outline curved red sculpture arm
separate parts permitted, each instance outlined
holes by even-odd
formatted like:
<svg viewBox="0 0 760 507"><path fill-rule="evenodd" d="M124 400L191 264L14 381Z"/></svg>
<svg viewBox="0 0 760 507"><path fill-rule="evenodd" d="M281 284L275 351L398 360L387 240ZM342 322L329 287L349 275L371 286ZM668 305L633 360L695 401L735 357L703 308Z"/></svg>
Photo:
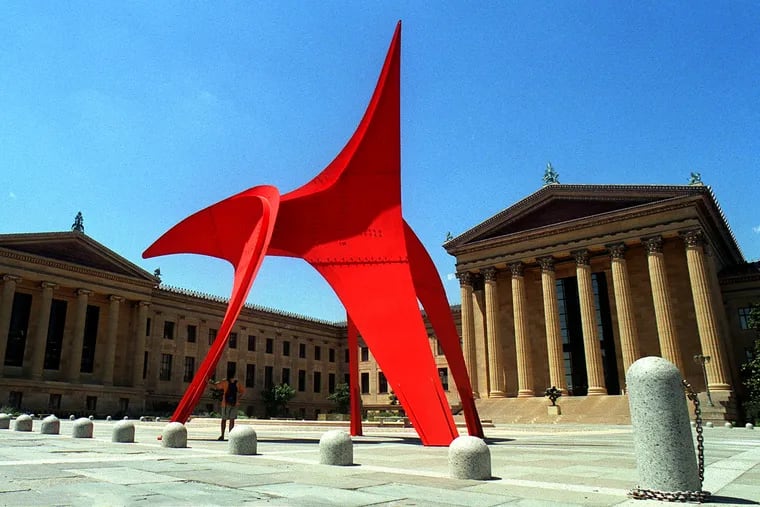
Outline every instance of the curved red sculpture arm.
<svg viewBox="0 0 760 507"><path fill-rule="evenodd" d="M207 255L227 260L234 266L234 280L229 304L216 338L171 419L183 423L188 419L201 397L226 345L230 331L241 310L270 242L279 206L280 196L278 190L271 186L257 186L222 201L192 215L169 230L143 253L144 258L177 253L193 253Z"/></svg>

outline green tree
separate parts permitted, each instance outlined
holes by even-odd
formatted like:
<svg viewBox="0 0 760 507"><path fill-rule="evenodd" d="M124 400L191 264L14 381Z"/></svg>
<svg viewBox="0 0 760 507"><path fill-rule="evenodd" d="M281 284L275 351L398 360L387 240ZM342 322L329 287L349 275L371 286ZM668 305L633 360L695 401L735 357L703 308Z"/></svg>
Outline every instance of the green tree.
<svg viewBox="0 0 760 507"><path fill-rule="evenodd" d="M281 417L287 415L287 404L295 395L295 389L288 384L280 384L274 386L270 389L262 392L262 396L264 403L267 417Z"/></svg>
<svg viewBox="0 0 760 507"><path fill-rule="evenodd" d="M348 413L350 402L350 392L349 385L345 383L341 383L336 386L334 392L327 397L327 399L335 403L337 413L344 414Z"/></svg>
<svg viewBox="0 0 760 507"><path fill-rule="evenodd" d="M754 342L753 357L745 362L741 368L743 379L743 383L746 390L746 397L743 406L747 419L756 423L760 422L760 304L753 305L749 316L748 323L749 328L756 330L756 334Z"/></svg>

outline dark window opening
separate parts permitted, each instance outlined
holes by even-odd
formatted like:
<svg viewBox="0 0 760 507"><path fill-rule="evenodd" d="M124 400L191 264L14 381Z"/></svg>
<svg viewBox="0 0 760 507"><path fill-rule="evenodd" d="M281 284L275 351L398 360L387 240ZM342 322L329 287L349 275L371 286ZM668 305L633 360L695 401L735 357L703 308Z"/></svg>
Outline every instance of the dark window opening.
<svg viewBox="0 0 760 507"><path fill-rule="evenodd" d="M22 366L28 328L32 299L31 294L15 293L12 305L11 317L4 361L4 365L9 366Z"/></svg>
<svg viewBox="0 0 760 507"><path fill-rule="evenodd" d="M255 383L256 365L254 364L246 364L246 372L245 387L255 387Z"/></svg>
<svg viewBox="0 0 760 507"><path fill-rule="evenodd" d="M208 345L212 345L216 339L218 331L217 329L210 328L208 332Z"/></svg>
<svg viewBox="0 0 760 507"><path fill-rule="evenodd" d="M387 380L383 372L378 372L378 393L387 393L388 391L388 385Z"/></svg>
<svg viewBox="0 0 760 507"><path fill-rule="evenodd" d="M364 362L369 361L369 352L368 347L361 347L360 351L361 357L361 361Z"/></svg>
<svg viewBox="0 0 760 507"><path fill-rule="evenodd" d="M329 362L334 363L335 361L335 349L331 348L330 348L328 352L328 358Z"/></svg>
<svg viewBox="0 0 760 507"><path fill-rule="evenodd" d="M256 336L254 335L248 335L248 351L256 351Z"/></svg>
<svg viewBox="0 0 760 507"><path fill-rule="evenodd" d="M94 368L95 352L98 330L100 308L92 305L88 305L85 320L85 325L80 372L85 373L92 373Z"/></svg>
<svg viewBox="0 0 760 507"><path fill-rule="evenodd" d="M364 394L368 394L370 391L370 383L369 372L362 372L360 377L361 381L361 393Z"/></svg>
<svg viewBox="0 0 760 507"><path fill-rule="evenodd" d="M235 378L236 374L236 371L237 363L232 361L228 361L227 363L226 370L226 378L231 378L229 379Z"/></svg>
<svg viewBox="0 0 760 507"><path fill-rule="evenodd" d="M64 330L66 320L67 302L63 300L52 299L49 321L44 360L44 369L58 370L60 367L61 354Z"/></svg>
<svg viewBox="0 0 760 507"><path fill-rule="evenodd" d="M290 369L288 368L283 368L281 372L281 384L290 384Z"/></svg>
<svg viewBox="0 0 760 507"><path fill-rule="evenodd" d="M314 359L317 360L321 360L321 347L319 346L315 346L314 349Z"/></svg>
<svg viewBox="0 0 760 507"><path fill-rule="evenodd" d="M288 341L283 341L282 344L282 352L283 356L290 356L290 342Z"/></svg>
<svg viewBox="0 0 760 507"><path fill-rule="evenodd" d="M449 389L448 378L448 368L442 367L444 368L438 368L438 374L444 391L448 391Z"/></svg>
<svg viewBox="0 0 760 507"><path fill-rule="evenodd" d="M187 342L190 343L194 343L196 342L197 334L197 327L194 325L187 325Z"/></svg>
<svg viewBox="0 0 760 507"><path fill-rule="evenodd" d="M172 354L162 354L161 358L161 362L159 378L162 381L167 381L171 380L172 364Z"/></svg>
<svg viewBox="0 0 760 507"><path fill-rule="evenodd" d="M231 332L229 335L228 341L228 345L230 349L236 349L237 347L237 342L238 334L235 332Z"/></svg>
<svg viewBox="0 0 760 507"><path fill-rule="evenodd" d="M194 376L195 372L195 357L190 356L186 356L185 361L183 379L184 382L191 382Z"/></svg>
<svg viewBox="0 0 760 507"><path fill-rule="evenodd" d="M317 371L316 370L313 374L313 393L317 393L321 392L321 372Z"/></svg>
<svg viewBox="0 0 760 507"><path fill-rule="evenodd" d="M266 390L270 390L273 386L274 385L273 378L273 367L271 366L265 366L264 385L264 389Z"/></svg>
<svg viewBox="0 0 760 507"><path fill-rule="evenodd" d="M48 409L53 410L60 410L62 395L60 394L50 394L49 397L48 405Z"/></svg>
<svg viewBox="0 0 760 507"><path fill-rule="evenodd" d="M335 392L336 382L336 378L335 373L329 373L328 376L328 392L331 394Z"/></svg>
<svg viewBox="0 0 760 507"><path fill-rule="evenodd" d="M300 344L299 345L299 358L306 358L306 345L302 343Z"/></svg>
<svg viewBox="0 0 760 507"><path fill-rule="evenodd" d="M267 338L266 340L265 349L265 353L270 354L274 353L273 352L273 339L271 338Z"/></svg>
<svg viewBox="0 0 760 507"><path fill-rule="evenodd" d="M167 339L172 340L174 339L174 335L175 323L171 321L164 321L163 339Z"/></svg>
<svg viewBox="0 0 760 507"><path fill-rule="evenodd" d="M95 396L87 396L86 399L86 410L91 412L95 412L97 409L97 397Z"/></svg>
<svg viewBox="0 0 760 507"><path fill-rule="evenodd" d="M306 371L304 370L299 370L298 373L298 391L303 393L306 389Z"/></svg>

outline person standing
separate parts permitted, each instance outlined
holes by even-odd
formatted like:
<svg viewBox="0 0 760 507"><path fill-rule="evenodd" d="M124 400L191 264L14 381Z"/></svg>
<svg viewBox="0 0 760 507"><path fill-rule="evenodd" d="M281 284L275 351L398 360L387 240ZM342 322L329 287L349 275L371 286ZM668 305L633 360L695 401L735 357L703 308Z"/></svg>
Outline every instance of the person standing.
<svg viewBox="0 0 760 507"><path fill-rule="evenodd" d="M237 380L228 376L225 380L219 381L214 381L209 378L209 383L215 386L215 388L223 391L221 406L221 436L216 440L223 441L226 429L227 420L229 419L229 428L231 432L234 427L237 415L239 399L244 393L244 389L239 384Z"/></svg>

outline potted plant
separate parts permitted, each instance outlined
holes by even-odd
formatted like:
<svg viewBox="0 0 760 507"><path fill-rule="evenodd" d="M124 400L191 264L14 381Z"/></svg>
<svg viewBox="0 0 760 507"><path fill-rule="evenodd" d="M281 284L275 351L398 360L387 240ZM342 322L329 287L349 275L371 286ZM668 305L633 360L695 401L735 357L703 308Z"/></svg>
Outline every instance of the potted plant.
<svg viewBox="0 0 760 507"><path fill-rule="evenodd" d="M560 406L556 405L556 400L563 395L560 389L556 388L556 385L546 389L545 392L545 397L548 397L552 404L548 408L548 414L557 416L561 414Z"/></svg>

